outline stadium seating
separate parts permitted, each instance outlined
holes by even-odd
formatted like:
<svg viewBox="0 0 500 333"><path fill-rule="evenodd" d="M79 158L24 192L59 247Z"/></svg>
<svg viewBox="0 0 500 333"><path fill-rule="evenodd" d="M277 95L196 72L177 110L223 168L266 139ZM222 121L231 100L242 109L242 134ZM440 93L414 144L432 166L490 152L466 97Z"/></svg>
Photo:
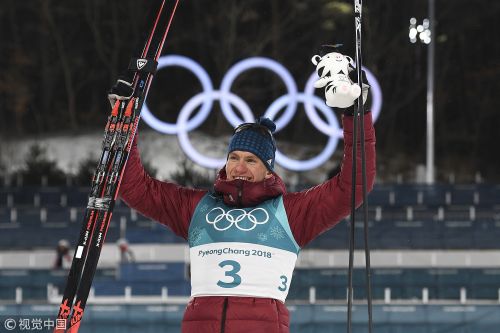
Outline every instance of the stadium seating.
<svg viewBox="0 0 500 333"><path fill-rule="evenodd" d="M500 247L500 186L479 184L467 185L419 185L395 184L393 185L377 185L368 197L369 211L368 217L371 247L375 249L492 249ZM30 187L26 188L2 187L0 191L0 227L6 230L0 234L0 248L54 247L59 239L75 239L82 221L88 194L88 188L60 187L56 188ZM173 234L166 228L136 213L118 200L107 237L111 240L119 239L121 223L126 227L126 238L132 243L176 243L184 241ZM309 248L338 249L348 247L348 219L310 243ZM362 210L358 210L356 225L360 231L356 233L356 248L361 248L363 244L361 229L363 219Z"/></svg>
<svg viewBox="0 0 500 333"><path fill-rule="evenodd" d="M385 300L387 288L391 291L391 300L422 300L423 289L427 288L429 300L459 300L462 287L467 291L467 299L498 301L500 286L500 269L436 268L376 268L371 271L372 295L373 300ZM164 289L171 296L189 296L190 286L186 264L182 262L176 263L128 263L120 265L119 269L98 269L93 284L96 296L124 296L126 287L130 287L131 295L161 296ZM297 268L294 272L288 301L309 301L311 287L315 287L315 299L319 301L342 301L347 299L347 270L343 268L317 268L313 269ZM23 300L47 300L47 285L50 284L61 291L65 284L67 271L63 270L39 269L1 270L0 272L0 300L14 300L16 287L23 288ZM354 299L359 300L366 299L365 274L364 269L354 269L353 276Z"/></svg>
<svg viewBox="0 0 500 333"><path fill-rule="evenodd" d="M386 288L391 289L391 300L399 300L422 299L422 289L427 288L429 299L434 300L442 299L455 300L460 300L460 289L464 287L467 292L467 298L498 301L500 285L500 269L482 269L448 268L431 269L399 268L378 268L371 271L372 293L373 299L383 300ZM347 296L347 269L305 269L297 268L294 272L289 298L293 300L309 300L309 287L316 287L316 300L345 300ZM354 299L366 299L365 276L365 269L354 269L353 276Z"/></svg>
<svg viewBox="0 0 500 333"><path fill-rule="evenodd" d="M368 223L370 235L370 247L376 250L485 249L500 249L500 187L493 185L420 185L394 184L390 185L377 185L369 197ZM0 193L0 249L6 250L19 249L54 248L60 239L74 240L78 236L88 196L88 188L10 188L2 187ZM391 300L421 300L423 289L427 290L429 300L447 299L460 300L462 287L466 291L468 299L498 301L500 284L500 271L492 268L424 268L378 267L372 270L372 295L375 300L386 300L389 288ZM118 269L99 269L93 285L95 296L122 296L127 288L132 295L160 295L167 290L170 296L188 296L190 288L185 262L146 264L137 263L123 264ZM316 301L341 301L347 298L347 271L343 268L299 268L295 270L288 300L300 302L307 301L312 297L310 289L314 287ZM124 235L131 244L151 243L168 244L186 243L167 228L142 216L118 201L107 234L107 242L115 242ZM55 271L48 269L27 269L0 269L0 300L13 300L16 296L16 288L22 288L23 299L29 301L44 301L47 297L47 285L51 284L61 290L65 283L66 271ZM349 242L349 217L329 231L323 234L308 245L306 249L347 249ZM356 268L353 275L354 299L358 301L367 297L364 270ZM356 223L355 244L356 249L363 249L362 210L358 211Z"/></svg>

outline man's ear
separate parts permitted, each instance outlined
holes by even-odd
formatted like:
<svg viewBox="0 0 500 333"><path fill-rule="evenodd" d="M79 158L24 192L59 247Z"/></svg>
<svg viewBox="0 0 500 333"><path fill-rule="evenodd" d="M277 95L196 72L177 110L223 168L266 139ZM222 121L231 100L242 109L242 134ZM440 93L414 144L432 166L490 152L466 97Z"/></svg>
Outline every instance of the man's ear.
<svg viewBox="0 0 500 333"><path fill-rule="evenodd" d="M266 172L265 179L267 179L271 177L272 177L273 173L271 171L267 170Z"/></svg>

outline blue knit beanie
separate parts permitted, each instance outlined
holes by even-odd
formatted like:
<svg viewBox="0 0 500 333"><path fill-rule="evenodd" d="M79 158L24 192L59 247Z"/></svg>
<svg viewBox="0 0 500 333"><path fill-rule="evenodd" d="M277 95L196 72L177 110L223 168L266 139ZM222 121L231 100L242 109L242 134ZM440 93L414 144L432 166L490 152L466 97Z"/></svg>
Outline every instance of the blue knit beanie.
<svg viewBox="0 0 500 333"><path fill-rule="evenodd" d="M255 123L244 123L235 128L234 134L230 140L228 150L228 154L233 151L245 151L255 154L271 172L274 168L276 146L273 134L276 128L275 124L270 118L259 117Z"/></svg>

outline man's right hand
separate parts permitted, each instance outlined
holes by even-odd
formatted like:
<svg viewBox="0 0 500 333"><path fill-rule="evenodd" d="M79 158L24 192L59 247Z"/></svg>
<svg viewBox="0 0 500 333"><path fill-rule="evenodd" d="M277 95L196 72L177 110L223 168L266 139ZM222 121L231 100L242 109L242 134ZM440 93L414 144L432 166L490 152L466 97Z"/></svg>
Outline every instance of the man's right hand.
<svg viewBox="0 0 500 333"><path fill-rule="evenodd" d="M108 99L110 102L112 109L117 101L119 100L121 101L130 99L133 93L132 83L129 82L124 79L118 79L116 83L111 89L108 94Z"/></svg>

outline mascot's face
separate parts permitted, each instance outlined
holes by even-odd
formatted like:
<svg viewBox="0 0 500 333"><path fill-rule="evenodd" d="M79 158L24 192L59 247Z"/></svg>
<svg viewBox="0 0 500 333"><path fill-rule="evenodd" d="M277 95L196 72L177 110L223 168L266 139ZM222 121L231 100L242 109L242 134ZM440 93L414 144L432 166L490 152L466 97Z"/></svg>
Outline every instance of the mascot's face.
<svg viewBox="0 0 500 333"><path fill-rule="evenodd" d="M320 78L327 76L331 76L335 74L341 74L348 75L349 69L349 65L353 62L352 58L348 57L336 52L332 52L327 54L322 57L318 55L313 56L311 60L314 65L316 65L316 70Z"/></svg>

